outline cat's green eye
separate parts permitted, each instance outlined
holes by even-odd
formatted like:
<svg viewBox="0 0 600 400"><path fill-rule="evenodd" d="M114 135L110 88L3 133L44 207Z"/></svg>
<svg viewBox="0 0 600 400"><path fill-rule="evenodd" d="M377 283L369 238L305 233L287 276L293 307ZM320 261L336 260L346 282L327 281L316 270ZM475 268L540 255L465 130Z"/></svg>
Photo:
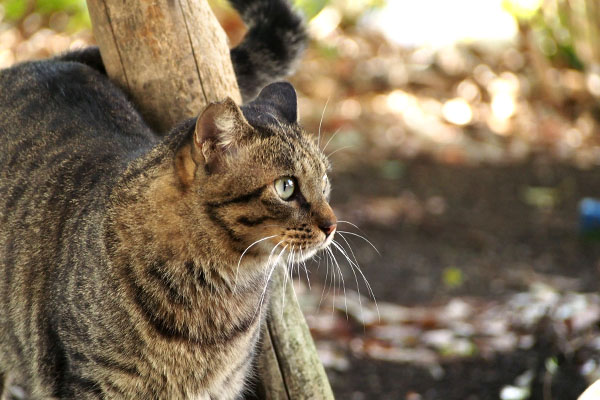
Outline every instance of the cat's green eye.
<svg viewBox="0 0 600 400"><path fill-rule="evenodd" d="M289 177L283 177L278 179L274 183L275 189L280 198L284 200L288 200L294 193L295 189L295 183L293 178Z"/></svg>

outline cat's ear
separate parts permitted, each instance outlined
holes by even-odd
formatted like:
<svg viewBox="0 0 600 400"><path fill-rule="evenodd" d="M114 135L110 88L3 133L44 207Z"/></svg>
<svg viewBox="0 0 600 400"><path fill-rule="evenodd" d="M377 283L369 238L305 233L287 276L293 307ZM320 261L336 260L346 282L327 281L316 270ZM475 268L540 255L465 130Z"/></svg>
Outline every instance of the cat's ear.
<svg viewBox="0 0 600 400"><path fill-rule="evenodd" d="M244 117L241 110L232 99L228 98L222 102L212 103L207 106L197 119L191 141L186 144L176 153L176 170L182 184L185 188L192 183L199 167L206 172L210 173L218 169L226 154L233 154L240 140L252 129Z"/></svg>
<svg viewBox="0 0 600 400"><path fill-rule="evenodd" d="M193 158L196 163L212 164L227 152L230 152L235 149L237 143L251 128L239 108L232 99L228 98L221 102L209 104L198 118L195 127L193 138L192 154Z"/></svg>
<svg viewBox="0 0 600 400"><path fill-rule="evenodd" d="M288 82L284 81L273 83L263 88L256 99L249 103L249 105L253 105L274 114L281 120L290 123L296 123L298 120L298 112L297 95L293 86Z"/></svg>
<svg viewBox="0 0 600 400"><path fill-rule="evenodd" d="M236 142L247 130L249 126L240 109L231 98L228 98L221 102L209 104L198 118L196 123L194 135L194 142L196 146L201 147L206 141L212 141L224 149L228 148Z"/></svg>

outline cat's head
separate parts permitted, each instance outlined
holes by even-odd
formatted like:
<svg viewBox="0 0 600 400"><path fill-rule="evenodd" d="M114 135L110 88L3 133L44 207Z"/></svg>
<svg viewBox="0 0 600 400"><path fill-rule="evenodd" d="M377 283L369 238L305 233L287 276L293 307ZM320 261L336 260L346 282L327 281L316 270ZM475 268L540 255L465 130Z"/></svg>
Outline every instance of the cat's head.
<svg viewBox="0 0 600 400"><path fill-rule="evenodd" d="M328 161L311 136L298 124L296 92L290 83L282 82L266 86L254 101L240 108L230 99L209 105L197 119L192 141L181 150L177 159L180 182L198 198L198 206L212 225L210 234L218 236L238 257L245 253L249 259L272 260L280 258L296 261L307 259L330 244L335 233L337 220L328 202L330 189L327 173L330 167Z"/></svg>

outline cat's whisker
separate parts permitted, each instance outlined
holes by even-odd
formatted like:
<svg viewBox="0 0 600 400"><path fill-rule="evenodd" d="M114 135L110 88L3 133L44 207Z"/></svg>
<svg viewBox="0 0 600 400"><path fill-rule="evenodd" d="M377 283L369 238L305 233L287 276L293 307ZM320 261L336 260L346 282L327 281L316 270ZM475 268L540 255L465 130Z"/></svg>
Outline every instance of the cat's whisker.
<svg viewBox="0 0 600 400"><path fill-rule="evenodd" d="M292 246L291 253L290 251L291 257L289 260L289 265L288 269L289 275L289 283L292 289L294 298L296 302L297 304L298 302L297 295L295 291L295 286L294 288L293 280L294 264L297 264L296 261L297 256L296 251L294 251L295 246ZM283 300L283 306L285 303L285 297ZM282 317L283 315L283 311L284 307L282 307ZM286 281L287 279L287 273L286 275Z"/></svg>
<svg viewBox="0 0 600 400"><path fill-rule="evenodd" d="M341 246L337 241L333 240L332 243L346 258L350 266L350 268L354 276L356 284L356 286L358 294L359 306L361 318L364 322L364 320L361 297L360 291L360 287L358 281L356 273L353 266L352 267L352 262L349 258L347 254Z"/></svg>
<svg viewBox="0 0 600 400"><path fill-rule="evenodd" d="M337 276L337 272L335 268L335 265L333 253L331 251L330 247L325 248L325 254L327 258L327 269L329 272L329 267L331 264L331 271L329 283L329 286L327 290L326 297L329 297L329 293L331 292L332 300L332 310L331 308L332 317L335 310L336 300L336 294L338 291Z"/></svg>
<svg viewBox="0 0 600 400"><path fill-rule="evenodd" d="M373 300L375 304L376 309L378 316L378 320L380 320L380 315L378 306L377 301L371 286L368 280L362 271L360 267L348 240L341 234L340 235L350 250L355 261L356 262L352 262L348 256L347 252L343 248L339 248L341 252L345 255L352 269L355 267L361 276L369 293L369 295ZM359 292L359 302L360 300L360 290ZM357 288L358 290L358 285Z"/></svg>
<svg viewBox="0 0 600 400"><path fill-rule="evenodd" d="M346 311L346 316L348 320L347 303L347 299L345 287L345 282L341 266L340 267L339 262L335 256L332 248L331 252L334 259L335 265L339 278L338 283L339 281L339 288L340 286L344 295L344 307Z"/></svg>
<svg viewBox="0 0 600 400"><path fill-rule="evenodd" d="M245 249L242 253L239 259L236 269L236 271L234 283L234 288L233 293L236 293L237 285L237 281L239 269L241 262L242 259L249 249L253 246L265 240L267 240L275 237L280 235L273 235L258 240L254 242Z"/></svg>
<svg viewBox="0 0 600 400"><path fill-rule="evenodd" d="M374 295L374 293L370 284L363 273L361 268L360 267L348 240L340 233L340 237L344 240L351 252L354 259L353 265L357 268L358 271L361 275L369 292L369 294L373 299L376 304L376 299ZM339 250L342 250L345 256L348 257L347 253L341 249Z"/></svg>
<svg viewBox="0 0 600 400"><path fill-rule="evenodd" d="M309 290L311 290L310 277L309 279L308 273L308 269L304 260L304 257L302 252L302 248L300 246L300 259L304 269L306 277Z"/></svg>
<svg viewBox="0 0 600 400"><path fill-rule="evenodd" d="M325 151L327 147L336 135L341 131L341 127L339 127L331 136L323 148L322 151L323 152Z"/></svg>
<svg viewBox="0 0 600 400"><path fill-rule="evenodd" d="M254 314L253 319L254 319L256 315L262 307L269 282L273 272L278 265L279 260L284 252L288 246L287 244L281 251L278 256L273 265L265 281L265 286L261 294L260 300L257 309Z"/></svg>
<svg viewBox="0 0 600 400"><path fill-rule="evenodd" d="M349 221L343 220L338 220L337 222L338 224L343 223L348 224L355 228L361 232L364 233L362 229L357 225Z"/></svg>
<svg viewBox="0 0 600 400"><path fill-rule="evenodd" d="M336 294L336 279L337 277L334 263L333 258L330 251L326 253L331 264L331 281L332 285L330 286L332 289L332 316L335 310ZM329 250L329 248L326 249Z"/></svg>
<svg viewBox="0 0 600 400"><path fill-rule="evenodd" d="M270 266L271 264L271 258L274 253L275 249L282 243L286 240L284 239L283 239L275 245L271 251L267 262L267 266ZM276 266L282 253L285 249L285 246L284 248L278 257L273 264L273 266ZM266 275L265 284L268 284L268 279L271 277Z"/></svg>
<svg viewBox="0 0 600 400"><path fill-rule="evenodd" d="M336 153L343 150L355 147L356 146L350 145L346 146L344 146L333 151L327 155L326 156L328 159Z"/></svg>
<svg viewBox="0 0 600 400"><path fill-rule="evenodd" d="M270 266L271 262L272 255L273 255L275 250L279 245L285 241L285 239L283 239L274 246L269 255L269 257L267 261L267 266Z"/></svg>
<svg viewBox="0 0 600 400"><path fill-rule="evenodd" d="M358 268L359 272L361 271L358 261L350 244L348 240L340 233L340 235L339 235L346 244L347 245L350 252L354 261L354 265ZM343 247L343 245L342 248L338 247L343 253L346 257L347 258L349 258L347 253ZM370 287L369 283L368 283L363 274L363 279L364 279L367 286L368 287ZM339 245L341 245L339 242L335 242ZM357 285L357 289L359 289L358 287ZM359 294L360 296L360 292L359 290Z"/></svg>
<svg viewBox="0 0 600 400"><path fill-rule="evenodd" d="M285 303L285 294L288 277L288 273L290 273L290 281L291 279L291 273L290 271L293 260L293 252L294 246L293 244L289 252L286 260L286 264L284 272L284 283L282 287L282 316L283 314L283 310Z"/></svg>
<svg viewBox="0 0 600 400"><path fill-rule="evenodd" d="M336 267L339 274L341 287L342 287L344 295L344 302L346 314L347 318L348 318L347 298L346 294L344 277L343 276L341 269L337 260L332 250L328 247L327 249L330 253L331 254Z"/></svg>
<svg viewBox="0 0 600 400"><path fill-rule="evenodd" d="M317 305L317 310L319 310L322 302L323 301L323 297L325 293L325 290L327 286L329 270L329 262L328 258L325 258L326 262L326 275L324 281L323 288L318 306ZM330 292L326 293L329 294L329 293Z"/></svg>
<svg viewBox="0 0 600 400"><path fill-rule="evenodd" d="M320 120L318 131L318 141L317 146L320 147L320 141L322 124L324 117L325 112L328 104L330 100L331 96L329 96L325 104Z"/></svg>
<svg viewBox="0 0 600 400"><path fill-rule="evenodd" d="M349 234L360 238L365 241L376 251L379 256L381 256L381 254L379 251L368 239L361 235L351 232L346 231L336 230L336 232L341 233Z"/></svg>
<svg viewBox="0 0 600 400"><path fill-rule="evenodd" d="M261 294L259 301L259 303L254 313L252 320L256 317L256 315L260 313L264 299L266 291L267 290L270 278L271 277L273 272L277 266L279 264L275 263L274 263L266 277L265 282L265 286Z"/></svg>
<svg viewBox="0 0 600 400"><path fill-rule="evenodd" d="M296 303L298 303L298 300L297 295L294 288L292 274L293 266L292 264L292 269L290 269L290 284L292 288L293 293ZM292 261L293 263L296 256L295 252ZM283 309L282 307L282 311L283 313Z"/></svg>

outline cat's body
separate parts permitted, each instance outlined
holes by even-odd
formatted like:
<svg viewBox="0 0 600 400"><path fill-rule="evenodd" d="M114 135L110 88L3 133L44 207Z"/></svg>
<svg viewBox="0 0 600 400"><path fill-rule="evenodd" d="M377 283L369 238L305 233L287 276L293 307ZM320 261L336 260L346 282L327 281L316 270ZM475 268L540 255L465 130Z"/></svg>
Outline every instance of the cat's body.
<svg viewBox="0 0 600 400"><path fill-rule="evenodd" d="M277 256L290 257L301 248L304 258L330 243L336 220L327 203L326 159L296 123L296 97L290 84L273 84L241 110L230 101L210 105L199 118L184 122L163 139L149 129L127 98L103 73L96 49L49 60L22 64L0 72L0 390L3 377L22 385L33 398L233 399L241 395L254 354L265 309L260 306L269 272ZM288 6L277 0L233 3L244 15L244 7L266 5L269 10ZM255 96L256 88L251 82L241 81L245 99ZM289 33L302 37L300 21L294 16ZM298 54L291 51L277 63L287 68ZM238 64L235 69L251 76L251 67ZM265 84L266 74L254 84Z"/></svg>

